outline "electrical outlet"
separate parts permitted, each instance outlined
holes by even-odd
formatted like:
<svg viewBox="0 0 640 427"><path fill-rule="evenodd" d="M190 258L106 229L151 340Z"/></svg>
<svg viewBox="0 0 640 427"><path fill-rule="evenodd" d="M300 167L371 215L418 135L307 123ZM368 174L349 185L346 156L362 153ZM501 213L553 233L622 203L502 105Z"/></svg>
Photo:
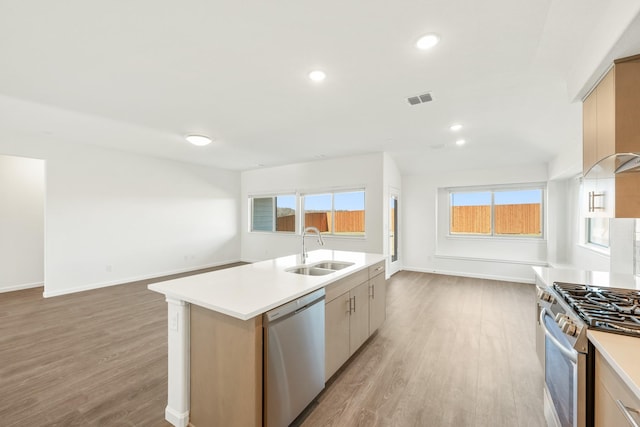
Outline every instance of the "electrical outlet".
<svg viewBox="0 0 640 427"><path fill-rule="evenodd" d="M173 330L174 331L178 331L178 313L174 313L170 316L169 325L169 329Z"/></svg>

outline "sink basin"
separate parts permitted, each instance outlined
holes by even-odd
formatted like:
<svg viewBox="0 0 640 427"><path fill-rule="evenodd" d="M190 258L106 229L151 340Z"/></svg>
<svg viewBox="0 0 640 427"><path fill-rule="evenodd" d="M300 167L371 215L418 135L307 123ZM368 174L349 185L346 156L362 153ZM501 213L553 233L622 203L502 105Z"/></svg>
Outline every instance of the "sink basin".
<svg viewBox="0 0 640 427"><path fill-rule="evenodd" d="M330 274L355 264L353 262L333 261L321 261L314 264L292 267L285 270L285 271L297 274L305 275L318 276Z"/></svg>
<svg viewBox="0 0 640 427"><path fill-rule="evenodd" d="M331 261L325 261L313 265L313 267L327 269L336 271L354 265L354 263L353 262Z"/></svg>
<svg viewBox="0 0 640 427"><path fill-rule="evenodd" d="M305 275L318 276L330 274L335 272L335 270L323 268L319 268L314 266L308 267L297 267L286 269L285 271L293 273Z"/></svg>

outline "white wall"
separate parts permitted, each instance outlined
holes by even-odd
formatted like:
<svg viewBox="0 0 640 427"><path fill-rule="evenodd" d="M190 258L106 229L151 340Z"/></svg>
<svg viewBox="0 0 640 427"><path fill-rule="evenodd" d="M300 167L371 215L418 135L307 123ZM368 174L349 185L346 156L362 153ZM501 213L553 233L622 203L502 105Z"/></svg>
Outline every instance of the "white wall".
<svg viewBox="0 0 640 427"><path fill-rule="evenodd" d="M241 174L241 211L242 261L257 261L297 253L301 250L300 236L292 233L249 232L249 214L248 197L254 195L281 193L309 192L359 187L365 187L365 238L326 236L325 241L325 249L347 250L383 253L383 191L383 153L333 159L246 171ZM315 241L309 240L308 250L313 250L316 246Z"/></svg>
<svg viewBox="0 0 640 427"><path fill-rule="evenodd" d="M409 270L527 282L533 282L532 265L547 265L547 241L538 239L506 239L494 240L483 238L470 238L448 237L448 220L438 221L438 216L445 216L447 208L446 201L438 200L438 189L452 187L545 182L547 178L547 170L544 164L497 169L444 173L416 176L402 176L402 184L403 208L401 213L403 242L402 247L404 269Z"/></svg>
<svg viewBox="0 0 640 427"><path fill-rule="evenodd" d="M28 139L0 140L0 152L40 157L47 161L46 192L45 297L232 262L240 259L239 232L239 173L83 145Z"/></svg>
<svg viewBox="0 0 640 427"><path fill-rule="evenodd" d="M43 160L0 155L0 292L10 291L32 287L42 286L44 281L44 205L45 189L44 164Z"/></svg>

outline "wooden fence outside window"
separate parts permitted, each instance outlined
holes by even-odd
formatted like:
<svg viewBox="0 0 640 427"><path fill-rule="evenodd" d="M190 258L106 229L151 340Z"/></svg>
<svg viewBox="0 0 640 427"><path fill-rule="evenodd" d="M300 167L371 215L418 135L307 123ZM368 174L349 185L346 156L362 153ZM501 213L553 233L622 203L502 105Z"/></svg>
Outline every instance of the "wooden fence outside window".
<svg viewBox="0 0 640 427"><path fill-rule="evenodd" d="M538 236L542 235L541 206L538 202L530 204L511 204L494 206L495 217L494 226L494 235L515 235ZM450 230L451 234L470 234L491 235L491 207L487 205L481 206L455 206L451 208Z"/></svg>
<svg viewBox="0 0 640 427"><path fill-rule="evenodd" d="M335 211L335 233L364 233L365 229L365 210L358 210L354 211ZM317 227L322 232L330 232L332 229L331 225L332 217L331 212L306 212L304 223L306 227L311 226ZM295 231L295 215L280 216L276 220L276 231Z"/></svg>

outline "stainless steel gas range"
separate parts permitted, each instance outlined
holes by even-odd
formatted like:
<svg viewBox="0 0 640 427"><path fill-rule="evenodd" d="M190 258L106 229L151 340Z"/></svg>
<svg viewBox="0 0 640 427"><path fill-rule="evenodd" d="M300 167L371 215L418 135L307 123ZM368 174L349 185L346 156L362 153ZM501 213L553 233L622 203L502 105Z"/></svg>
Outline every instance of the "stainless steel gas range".
<svg viewBox="0 0 640 427"><path fill-rule="evenodd" d="M541 356L545 374L545 417L549 426L574 427L593 427L594 369L594 349L587 339L587 329L595 329L603 331L640 337L640 290L635 290L558 282L554 282L551 288L538 288L538 318L541 334L538 347L543 349Z"/></svg>

